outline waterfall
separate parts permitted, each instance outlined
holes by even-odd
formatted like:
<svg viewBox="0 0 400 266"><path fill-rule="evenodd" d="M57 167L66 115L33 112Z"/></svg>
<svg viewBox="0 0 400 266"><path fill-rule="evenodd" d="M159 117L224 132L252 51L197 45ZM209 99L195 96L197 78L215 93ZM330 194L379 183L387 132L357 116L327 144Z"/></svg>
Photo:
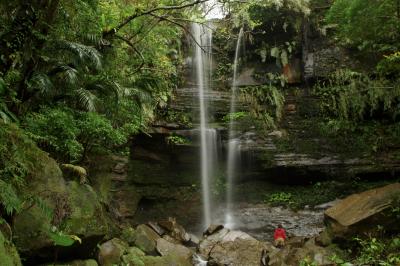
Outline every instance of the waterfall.
<svg viewBox="0 0 400 266"><path fill-rule="evenodd" d="M209 128L208 118L209 114L208 109L209 105L207 101L207 92L211 89L212 65L212 30L208 27L197 24L192 24L192 31L194 38L194 68L196 75L195 79L198 90L198 94L200 114L200 157L202 193L203 209L203 227L208 227L211 223L212 219L211 204L212 206L211 189L210 187L212 182L211 178L214 174L214 164L216 160L217 142L217 133L215 129Z"/></svg>
<svg viewBox="0 0 400 266"><path fill-rule="evenodd" d="M239 140L235 138L234 119L233 115L236 111L237 83L237 73L238 63L240 51L240 46L243 36L243 28L241 28L238 37L235 53L233 72L233 78L231 90L230 111L229 135L228 142L227 170L227 191L226 198L227 206L225 218L225 226L229 228L233 228L235 224L235 220L233 214L233 201L234 203L233 187L235 180L235 175L237 171L237 165L239 164L240 152Z"/></svg>

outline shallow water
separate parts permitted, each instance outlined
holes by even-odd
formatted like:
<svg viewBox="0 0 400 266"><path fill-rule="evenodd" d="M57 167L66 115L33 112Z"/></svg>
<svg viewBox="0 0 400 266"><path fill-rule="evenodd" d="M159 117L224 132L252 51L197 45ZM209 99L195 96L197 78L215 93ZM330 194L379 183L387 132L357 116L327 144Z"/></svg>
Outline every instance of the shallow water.
<svg viewBox="0 0 400 266"><path fill-rule="evenodd" d="M316 235L323 230L323 210L305 210L295 211L281 207L272 207L265 204L253 204L243 203L235 206L234 214L235 218L235 223L232 229L240 230L248 233L257 239L267 241L271 241L273 237L273 232L278 224L282 224L289 236L312 236ZM222 218L217 220L216 223L223 223L224 209L220 209L219 211Z"/></svg>
<svg viewBox="0 0 400 266"><path fill-rule="evenodd" d="M271 241L273 236L273 232L277 225L281 223L289 235L294 236L313 236L318 234L323 228L323 209L315 210L305 210L295 211L281 207L272 207L262 203L253 203L244 202L240 203L236 203L232 214L235 216L235 224L227 227L239 230L248 233L257 239L265 241ZM184 202L164 201L153 204L139 208L135 216L135 223L145 223L151 221L157 221L165 219L171 216L176 218L178 222L184 226L187 231L195 234L201 236L204 229L201 220L201 212L198 207L200 199L195 197ZM223 205L215 209L217 219L212 222L215 224L225 224L226 206Z"/></svg>

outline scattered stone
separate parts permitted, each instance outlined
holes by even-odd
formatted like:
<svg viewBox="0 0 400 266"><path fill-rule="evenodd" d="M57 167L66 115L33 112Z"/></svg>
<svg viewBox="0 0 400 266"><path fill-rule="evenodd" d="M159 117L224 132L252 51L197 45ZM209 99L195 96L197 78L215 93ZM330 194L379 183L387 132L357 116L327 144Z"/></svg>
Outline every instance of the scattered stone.
<svg viewBox="0 0 400 266"><path fill-rule="evenodd" d="M332 238L329 233L328 230L323 230L316 238L316 243L319 245L326 247L332 244Z"/></svg>
<svg viewBox="0 0 400 266"><path fill-rule="evenodd" d="M289 245L295 248L299 248L303 246L305 242L306 239L303 237L297 236L295 236L290 238L286 241L286 245Z"/></svg>
<svg viewBox="0 0 400 266"><path fill-rule="evenodd" d="M156 242L160 237L155 231L146 225L142 224L142 225L137 226L135 236L135 240L134 244L142 250L147 254L155 254L156 252Z"/></svg>
<svg viewBox="0 0 400 266"><path fill-rule="evenodd" d="M287 246L283 249L275 249L268 253L269 260L268 265L271 266L292 266L285 263L285 259L289 257L290 250L291 250L290 246Z"/></svg>
<svg viewBox="0 0 400 266"><path fill-rule="evenodd" d="M164 235L162 238L169 242L176 244L181 244L181 241L178 240L174 238L169 235Z"/></svg>
<svg viewBox="0 0 400 266"><path fill-rule="evenodd" d="M211 235L220 230L224 228L224 226L222 225L217 225L213 224L209 226L203 234L203 236L207 236Z"/></svg>
<svg viewBox="0 0 400 266"><path fill-rule="evenodd" d="M224 228L202 240L199 245L199 250L200 254L208 258L208 256L210 252L213 248L229 231L229 229Z"/></svg>
<svg viewBox="0 0 400 266"><path fill-rule="evenodd" d="M184 244L191 247L194 247L199 245L200 241L198 237L192 234L189 234L190 240Z"/></svg>
<svg viewBox="0 0 400 266"><path fill-rule="evenodd" d="M161 236L165 234L165 230L160 226L156 223L152 222L148 222L147 225L154 230L157 234Z"/></svg>
<svg viewBox="0 0 400 266"><path fill-rule="evenodd" d="M167 255L173 254L178 257L181 257L185 259L189 259L191 258L193 254L191 250L184 246L179 244L174 244L165 240L166 239L159 238L161 239L158 239L156 244L156 248L160 255L165 256L169 256Z"/></svg>
<svg viewBox="0 0 400 266"><path fill-rule="evenodd" d="M158 224L167 231L170 236L182 242L187 242L190 240L190 236L189 235L182 226L177 223L175 218L173 218L169 217L168 220L160 221Z"/></svg>
<svg viewBox="0 0 400 266"><path fill-rule="evenodd" d="M128 244L120 239L114 238L104 243L100 246L98 256L98 260L101 266L111 266L119 263L122 256L126 251L128 248Z"/></svg>
<svg viewBox="0 0 400 266"><path fill-rule="evenodd" d="M169 232L173 231L174 228L176 223L176 219L171 217L167 217L169 218L166 220L159 221L158 224L163 228Z"/></svg>

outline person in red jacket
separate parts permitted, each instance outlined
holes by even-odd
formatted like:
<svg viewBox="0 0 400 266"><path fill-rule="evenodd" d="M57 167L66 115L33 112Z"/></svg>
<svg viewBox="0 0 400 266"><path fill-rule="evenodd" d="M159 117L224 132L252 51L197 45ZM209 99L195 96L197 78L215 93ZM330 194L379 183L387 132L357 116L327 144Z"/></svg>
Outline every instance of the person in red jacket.
<svg viewBox="0 0 400 266"><path fill-rule="evenodd" d="M276 228L274 234L274 238L275 246L278 247L283 247L285 243L286 237L286 233L284 229L283 229L281 224L279 224L277 230Z"/></svg>

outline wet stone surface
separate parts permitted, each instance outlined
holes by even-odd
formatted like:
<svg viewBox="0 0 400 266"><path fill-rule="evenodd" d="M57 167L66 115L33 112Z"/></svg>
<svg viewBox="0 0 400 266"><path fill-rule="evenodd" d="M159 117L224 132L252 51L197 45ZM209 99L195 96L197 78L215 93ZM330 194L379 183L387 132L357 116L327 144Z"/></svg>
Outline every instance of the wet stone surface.
<svg viewBox="0 0 400 266"><path fill-rule="evenodd" d="M249 234L259 240L270 241L273 239L273 232L278 224L282 224L289 236L314 236L323 230L323 210L305 210L295 211L281 207L272 207L265 204L250 204L245 203L236 205L233 215L235 222L232 229L240 230ZM218 217L224 217L223 210L224 209L220 209ZM223 219L217 219L216 223L224 223Z"/></svg>

